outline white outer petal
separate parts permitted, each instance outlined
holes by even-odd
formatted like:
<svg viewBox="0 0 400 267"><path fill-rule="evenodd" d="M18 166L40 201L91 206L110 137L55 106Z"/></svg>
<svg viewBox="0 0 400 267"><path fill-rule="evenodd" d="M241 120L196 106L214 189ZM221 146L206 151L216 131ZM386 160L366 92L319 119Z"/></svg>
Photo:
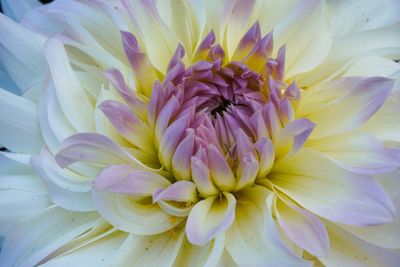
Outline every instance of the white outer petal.
<svg viewBox="0 0 400 267"><path fill-rule="evenodd" d="M0 137L0 145L4 146L13 152L34 154L38 152L43 144L41 133L39 128L36 104L28 100L8 92L0 88L0 126L1 130Z"/></svg>

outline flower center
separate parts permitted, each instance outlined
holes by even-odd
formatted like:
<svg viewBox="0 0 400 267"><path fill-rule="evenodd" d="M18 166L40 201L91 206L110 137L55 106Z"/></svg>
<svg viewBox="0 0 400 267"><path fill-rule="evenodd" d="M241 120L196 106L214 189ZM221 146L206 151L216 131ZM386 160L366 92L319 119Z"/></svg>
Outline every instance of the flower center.
<svg viewBox="0 0 400 267"><path fill-rule="evenodd" d="M184 51L182 47L178 48L168 67L168 71L163 82L154 85L149 105L149 114L155 130L155 145L160 162L165 170L171 173L175 180L195 181L201 195L205 196L225 192L235 192L255 183L258 178L264 178L270 170L275 158L273 144L278 132L287 124L294 119L292 105L301 95L295 84L288 86L282 80L283 58L284 49L280 50L278 59L269 58L270 51L261 49L261 42L265 39L260 39L244 58L226 63L223 49L218 45L208 45L208 54L203 51L203 58L186 68L182 62ZM208 188L201 188L203 180L209 180ZM261 57L262 60L255 61L253 57Z"/></svg>

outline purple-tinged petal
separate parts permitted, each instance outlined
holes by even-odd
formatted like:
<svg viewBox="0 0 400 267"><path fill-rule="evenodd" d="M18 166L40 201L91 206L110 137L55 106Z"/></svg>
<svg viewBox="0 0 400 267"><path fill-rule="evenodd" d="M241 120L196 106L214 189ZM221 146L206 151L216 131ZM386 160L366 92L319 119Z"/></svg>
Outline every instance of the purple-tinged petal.
<svg viewBox="0 0 400 267"><path fill-rule="evenodd" d="M278 221L284 232L297 246L318 257L323 257L327 255L329 247L329 237L324 225L318 217L307 211L299 207L289 199L282 194L279 194L275 199L275 211Z"/></svg>
<svg viewBox="0 0 400 267"><path fill-rule="evenodd" d="M269 102L264 106L263 110L263 114L265 122L268 128L269 133L273 141L277 138L282 127L279 117L278 113L274 105L270 102Z"/></svg>
<svg viewBox="0 0 400 267"><path fill-rule="evenodd" d="M369 176L357 174L346 170L338 166L318 152L311 150L303 150L287 162L275 164L273 171L269 174L269 178L273 185L304 208L309 211L319 216L335 222L357 226L367 226L383 224L391 222L395 216L395 208L391 200L382 187L376 180Z"/></svg>
<svg viewBox="0 0 400 267"><path fill-rule="evenodd" d="M243 189L243 188L254 184L254 182L256 179L259 169L259 163L256 158L252 152L249 152L239 163L239 165L237 169L236 176L238 179L235 190L237 191Z"/></svg>
<svg viewBox="0 0 400 267"><path fill-rule="evenodd" d="M147 104L137 97L125 82L122 73L117 69L110 69L105 72L105 75L108 80L124 99L129 106L142 120L147 121L147 115L148 111Z"/></svg>
<svg viewBox="0 0 400 267"><path fill-rule="evenodd" d="M208 164L213 182L221 191L228 191L232 190L235 186L236 180L231 168L222 154L214 145L209 145L207 148Z"/></svg>
<svg viewBox="0 0 400 267"><path fill-rule="evenodd" d="M145 95L150 96L151 92L152 85L154 81L158 80L155 70L150 63L147 58L145 54L141 52L136 39L134 35L129 32L121 31L122 41L125 53L134 71L136 80L141 86L141 90Z"/></svg>
<svg viewBox="0 0 400 267"><path fill-rule="evenodd" d="M285 266L308 267L312 266L312 263L298 257L283 244L280 234L272 216L272 209L266 205L266 200L269 200L273 196L271 191L263 187L257 185L242 190L237 196L237 201L234 224L227 230L225 245L227 250L232 257L237 266Z"/></svg>
<svg viewBox="0 0 400 267"><path fill-rule="evenodd" d="M349 134L337 135L333 137L322 138L310 141L308 146L319 151L328 157L340 166L350 171L362 174L372 175L377 174L388 173L400 168L400 161L399 152L394 149L388 148L379 140L372 136L358 133L347 133Z"/></svg>
<svg viewBox="0 0 400 267"><path fill-rule="evenodd" d="M127 107L119 102L111 100L108 100L101 103L98 108L102 110L109 120L113 125L121 134L126 139L140 149L149 153L155 153L152 134L148 126L143 122Z"/></svg>
<svg viewBox="0 0 400 267"><path fill-rule="evenodd" d="M152 196L155 190L169 186L170 182L162 176L151 172L141 171L136 170L129 165L114 165L103 170L97 175L93 183L93 188L99 191L126 194L138 197Z"/></svg>
<svg viewBox="0 0 400 267"><path fill-rule="evenodd" d="M198 46L192 60L193 62L206 58L207 55L215 42L216 38L215 37L215 33L212 31L210 31L206 36L204 39Z"/></svg>
<svg viewBox="0 0 400 267"><path fill-rule="evenodd" d="M284 99L279 103L278 110L279 116L281 121L283 125L287 125L288 124L295 119L295 116L293 108L289 100L288 99Z"/></svg>
<svg viewBox="0 0 400 267"><path fill-rule="evenodd" d="M176 50L169 63L166 75L163 82L164 84L170 82L174 82L176 78L177 79L181 77L185 72L185 67L181 60L184 56L185 55L185 51L184 47L180 44L179 44Z"/></svg>
<svg viewBox="0 0 400 267"><path fill-rule="evenodd" d="M270 139L264 137L264 138L260 139L255 145L256 148L259 156L259 168L258 177L262 179L266 177L266 176L271 170L273 166L275 159L275 150L272 142Z"/></svg>
<svg viewBox="0 0 400 267"><path fill-rule="evenodd" d="M186 234L189 241L193 244L201 246L205 245L219 234L227 230L233 222L235 217L235 212L236 202L235 197L231 194L225 192L221 194L221 198L216 197L209 197L197 203L192 209L187 220L186 227Z"/></svg>
<svg viewBox="0 0 400 267"><path fill-rule="evenodd" d="M282 129L274 143L277 160L286 160L295 154L301 149L315 127L314 123L306 119L298 119L291 122Z"/></svg>
<svg viewBox="0 0 400 267"><path fill-rule="evenodd" d="M168 188L158 190L153 193L153 202L164 201L171 201L180 202L195 203L198 199L198 195L195 184L189 181L178 181L167 187Z"/></svg>
<svg viewBox="0 0 400 267"><path fill-rule="evenodd" d="M180 142L175 151L174 155L172 159L172 171L175 176L175 179L180 180L190 180L191 176L191 171L190 167L191 161L190 159L193 154L195 141L194 130L188 132L186 137Z"/></svg>
<svg viewBox="0 0 400 267"><path fill-rule="evenodd" d="M190 120L191 114L182 117L171 124L166 130L164 134L163 134L159 143L159 147L158 151L159 159L160 161L167 170L171 170L172 164L172 159L175 152L176 147L182 140L184 133L188 126L188 121Z"/></svg>
<svg viewBox="0 0 400 267"><path fill-rule="evenodd" d="M81 161L99 164L113 164L128 163L133 164L137 168L145 170L149 170L151 169L139 161L112 141L112 140L105 136L93 133L80 133L67 138L62 144L55 158L57 163L63 168L64 168L76 162Z"/></svg>
<svg viewBox="0 0 400 267"><path fill-rule="evenodd" d="M238 46L235 51L232 58L233 61L237 61L244 60L246 56L254 47L260 40L261 36L261 30L258 21L253 24L253 25L244 35L240 41Z"/></svg>
<svg viewBox="0 0 400 267"><path fill-rule="evenodd" d="M274 33L270 32L259 41L258 42L252 51L248 55L245 63L250 67L255 70L260 72L267 60L271 55L273 47L273 34Z"/></svg>
<svg viewBox="0 0 400 267"><path fill-rule="evenodd" d="M243 159L244 157L248 155L248 153L253 151L253 144L249 137L246 135L244 131L241 128L236 131L236 137L237 151L239 158L239 160Z"/></svg>
<svg viewBox="0 0 400 267"><path fill-rule="evenodd" d="M390 79L379 77L347 77L319 85L318 87L304 93L296 115L307 118L312 121L317 125L311 137L313 139L325 137L347 132L361 126L379 110L388 97L393 87L395 81Z"/></svg>
<svg viewBox="0 0 400 267"><path fill-rule="evenodd" d="M259 140L263 138L270 139L270 137L269 132L262 113L262 109L258 109L250 118L250 123L252 127L254 132L255 132L257 137Z"/></svg>
<svg viewBox="0 0 400 267"><path fill-rule="evenodd" d="M160 140L168 127L169 124L172 117L175 116L179 109L180 105L180 104L178 100L175 96L172 96L165 105L162 109L158 115L155 128L155 132L156 142Z"/></svg>
<svg viewBox="0 0 400 267"><path fill-rule="evenodd" d="M212 182L209 169L205 162L199 158L195 156L194 156L192 157L191 158L191 163L192 179L196 185L197 188L201 196L206 197L218 194L219 192Z"/></svg>

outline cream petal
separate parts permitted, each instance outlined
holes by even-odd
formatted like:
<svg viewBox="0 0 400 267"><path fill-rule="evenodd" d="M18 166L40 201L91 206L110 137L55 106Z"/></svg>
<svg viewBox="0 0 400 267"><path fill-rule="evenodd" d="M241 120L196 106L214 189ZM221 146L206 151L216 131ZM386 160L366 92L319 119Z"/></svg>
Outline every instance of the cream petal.
<svg viewBox="0 0 400 267"><path fill-rule="evenodd" d="M370 266L384 266L393 267L397 266L400 261L400 255L394 251L381 248L368 243L356 237L334 225L325 223L330 237L330 249L326 258L319 258L324 265L329 266L353 266L357 267Z"/></svg>
<svg viewBox="0 0 400 267"><path fill-rule="evenodd" d="M204 15L197 10L193 10L199 7L195 5L200 5L203 3L196 3L196 1L176 2L178 1L157 1L156 6L161 18L164 22L174 33L177 37L180 42L184 46L189 58L193 55L194 48L200 40L201 28L201 21Z"/></svg>
<svg viewBox="0 0 400 267"><path fill-rule="evenodd" d="M0 57L1 69L3 70L11 77L21 90L21 94L30 88L37 79L43 75L46 69L46 66L43 54L43 47L45 42L44 38L37 34L28 30L17 23L16 23L2 14L0 14L0 34L2 37L0 41Z"/></svg>
<svg viewBox="0 0 400 267"><path fill-rule="evenodd" d="M4 241L0 257L3 266L33 266L37 264L54 251L89 229L98 217L97 213L81 213L71 212L54 206L45 210L30 217L24 219L17 223L9 232Z"/></svg>
<svg viewBox="0 0 400 267"><path fill-rule="evenodd" d="M400 65L392 60L383 57L375 56L371 56L367 57L363 57L353 63L343 76L378 76L392 78L396 78L393 76L399 76L400 69Z"/></svg>
<svg viewBox="0 0 400 267"><path fill-rule="evenodd" d="M399 22L398 12L400 12L400 5L398 1L394 0L348 0L344 1L327 1L326 14L332 33L336 36L340 36L356 32L379 28ZM381 16L381 14L385 14L385 16Z"/></svg>
<svg viewBox="0 0 400 267"><path fill-rule="evenodd" d="M348 63L359 58L370 56L381 56L391 59L395 59L399 57L400 39L400 29L399 24L396 24L376 29L350 33L350 34L335 39L332 45L328 55L322 63L318 67L306 74L300 76L295 79L299 85L309 87L327 79L334 73L339 72L344 72L343 67Z"/></svg>
<svg viewBox="0 0 400 267"><path fill-rule="evenodd" d="M31 163L41 177L46 187L52 202L63 208L68 210L82 212L92 211L95 209L90 192L91 188L89 179L70 170L59 167L55 160L53 155L44 147L38 156L34 155L31 159Z"/></svg>
<svg viewBox="0 0 400 267"><path fill-rule="evenodd" d="M189 241L193 244L203 246L211 240L228 229L234 221L235 215L235 210L236 202L235 198L232 194L224 192L220 198L216 197L209 197L197 203L192 209L189 215L186 225L186 234Z"/></svg>
<svg viewBox="0 0 400 267"><path fill-rule="evenodd" d="M400 241L398 237L400 236L400 220L396 218L396 220L390 223L383 225L364 227L357 227L345 225L338 225L342 228L361 239L377 246L389 249L396 249L400 248Z"/></svg>
<svg viewBox="0 0 400 267"><path fill-rule="evenodd" d="M127 238L127 234L121 231L117 231L100 237L77 249L56 257L47 259L39 266L48 267L73 266L78 263L83 266L95 266L104 267L109 266L115 260L115 256L120 248Z"/></svg>
<svg viewBox="0 0 400 267"><path fill-rule="evenodd" d="M52 77L59 102L65 115L73 127L80 132L93 132L95 128L94 123L94 109L75 74L71 66L64 47L61 41L56 39L51 39L46 43L45 50L45 55L50 68L50 72ZM80 104L76 106L76 99L80 99Z"/></svg>
<svg viewBox="0 0 400 267"><path fill-rule="evenodd" d="M5 147L14 152L21 153L28 153L32 154L38 152L43 144L43 140L40 131L37 116L37 107L35 103L6 91L0 88L0 126L2 130L0 136L0 144Z"/></svg>
<svg viewBox="0 0 400 267"><path fill-rule="evenodd" d="M138 203L128 195L124 195L97 191L93 189L92 194L94 202L98 211L102 216L106 220L116 228L127 232L139 235L152 235L166 232L182 222L183 218L172 216L163 211L157 204L147 203Z"/></svg>
<svg viewBox="0 0 400 267"><path fill-rule="evenodd" d="M212 267L221 266L220 259L224 251L224 235L219 235L214 239L203 246L197 246L192 244L185 238L181 247L181 249L174 263L174 266L179 267L193 266L194 267ZM229 266L232 267L232 265Z"/></svg>
<svg viewBox="0 0 400 267"><path fill-rule="evenodd" d="M23 218L33 215L47 208L52 205L45 188L40 178L31 172L30 168L20 164L11 162L0 155L0 169L6 173L0 173L0 235L5 235L7 231L13 227L15 223Z"/></svg>
<svg viewBox="0 0 400 267"><path fill-rule="evenodd" d="M156 7L155 2L151 1L139 1L123 0L122 2L128 13L132 23L138 31L146 49L146 53L148 56L150 61L157 69L163 73L167 70L168 62L172 55L178 44L177 40L175 36L162 20ZM157 51L161 48L162 48L164 52L161 56Z"/></svg>
<svg viewBox="0 0 400 267"><path fill-rule="evenodd" d="M383 141L391 141L400 142L400 135L398 134L400 131L400 116L397 115L400 113L400 100L398 97L394 97L390 96L388 100L384 103L380 110L377 111L371 119L367 121L365 125L361 129L361 130L371 134L376 137Z"/></svg>
<svg viewBox="0 0 400 267"><path fill-rule="evenodd" d="M241 39L245 33L250 27L249 26L254 23L251 17L256 2L255 0L247 1L230 0L228 1L224 1L223 11L221 17L221 28L225 30L226 38L226 43L222 45L227 46L228 57L231 59Z"/></svg>
<svg viewBox="0 0 400 267"><path fill-rule="evenodd" d="M400 174L400 169L397 170L393 172L374 176L377 180L382 186L385 190L393 202L395 206L397 214L397 219L399 219L400 217L400 178L399 180Z"/></svg>
<svg viewBox="0 0 400 267"><path fill-rule="evenodd" d="M393 220L395 213L395 208L389 197L376 180L369 176L353 173L341 168L325 157L319 152L307 149L299 153L291 160L284 164L274 166L274 169L270 175L270 180L274 186L291 198L304 208L320 216L328 219L334 221L352 225L361 226L384 224Z"/></svg>
<svg viewBox="0 0 400 267"><path fill-rule="evenodd" d="M266 199L270 192L265 188L258 186L241 190L237 204L235 221L226 233L226 240L225 245L227 250L235 263L239 266L311 266L311 263L295 257L292 253L281 244L276 242L276 237L270 232L265 230L266 226L264 219L269 217L264 213L271 213L271 210L267 210ZM272 229L275 235L277 235L276 229Z"/></svg>
<svg viewBox="0 0 400 267"><path fill-rule="evenodd" d="M217 265L215 266L222 267L239 267L233 260L231 256L227 251L226 249L225 249Z"/></svg>
<svg viewBox="0 0 400 267"><path fill-rule="evenodd" d="M294 77L294 75L308 71L319 65L329 53L332 41L329 33L328 26L324 20L324 14L325 2L317 0L304 0L297 2L296 6L287 14L279 22L273 29L274 35L274 40L275 52L285 43L287 54L286 53L285 72L286 78Z"/></svg>
<svg viewBox="0 0 400 267"><path fill-rule="evenodd" d="M139 236L131 234L128 237L116 253L110 266L130 267L153 266L175 266L173 264L181 248L184 237L184 230L181 228L157 235L149 236Z"/></svg>

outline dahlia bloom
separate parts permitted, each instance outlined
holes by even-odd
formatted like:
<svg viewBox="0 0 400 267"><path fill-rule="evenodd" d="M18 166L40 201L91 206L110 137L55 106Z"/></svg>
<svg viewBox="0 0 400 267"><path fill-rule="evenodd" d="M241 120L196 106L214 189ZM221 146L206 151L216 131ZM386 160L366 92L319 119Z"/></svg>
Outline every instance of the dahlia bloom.
<svg viewBox="0 0 400 267"><path fill-rule="evenodd" d="M4 1L14 21L4 15L0 15L0 63L6 89L20 90L21 96L0 90L0 143L4 148L0 155L0 234L5 236L0 257L0 266L346 266L399 266L400 262L400 65L394 61L400 59L400 1L378 1L266 0L185 1L119 0L59 0L47 5L25 10L19 1Z"/></svg>

